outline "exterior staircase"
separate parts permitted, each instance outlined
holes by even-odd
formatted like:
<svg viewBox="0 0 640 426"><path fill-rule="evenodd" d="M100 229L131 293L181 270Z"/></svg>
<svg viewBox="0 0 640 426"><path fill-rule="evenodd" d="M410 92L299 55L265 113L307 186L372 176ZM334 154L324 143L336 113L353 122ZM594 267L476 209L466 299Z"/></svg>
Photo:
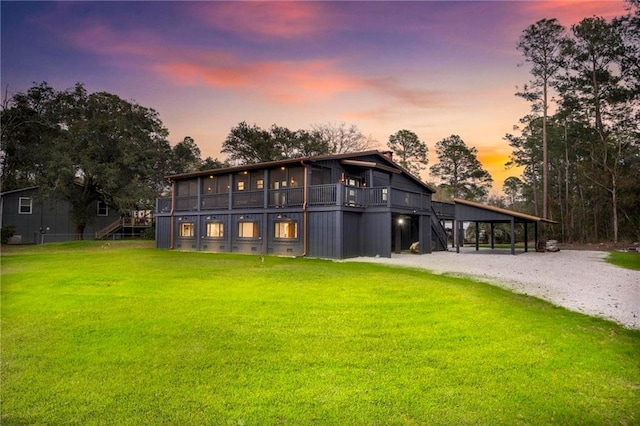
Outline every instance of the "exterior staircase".
<svg viewBox="0 0 640 426"><path fill-rule="evenodd" d="M95 237L98 240L107 238L125 229L145 229L150 227L153 225L153 221L148 218L125 217L119 219L108 225L102 229L97 231Z"/></svg>

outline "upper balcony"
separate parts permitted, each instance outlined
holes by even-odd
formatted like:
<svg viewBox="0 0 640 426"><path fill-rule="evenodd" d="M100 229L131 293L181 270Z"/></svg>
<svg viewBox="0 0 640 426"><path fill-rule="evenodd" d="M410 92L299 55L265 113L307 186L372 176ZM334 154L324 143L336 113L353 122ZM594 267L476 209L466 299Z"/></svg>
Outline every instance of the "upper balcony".
<svg viewBox="0 0 640 426"><path fill-rule="evenodd" d="M357 208L386 207L394 207L422 211L430 209L430 194L394 189L390 187L362 187L348 186L341 183L336 184L314 185L308 187L307 206L347 206ZM270 189L251 191L237 191L228 193L185 197L175 196L175 212L223 210L239 210L244 209L302 207L305 201L303 186L292 188ZM167 213L171 212L172 197L157 198L156 213Z"/></svg>

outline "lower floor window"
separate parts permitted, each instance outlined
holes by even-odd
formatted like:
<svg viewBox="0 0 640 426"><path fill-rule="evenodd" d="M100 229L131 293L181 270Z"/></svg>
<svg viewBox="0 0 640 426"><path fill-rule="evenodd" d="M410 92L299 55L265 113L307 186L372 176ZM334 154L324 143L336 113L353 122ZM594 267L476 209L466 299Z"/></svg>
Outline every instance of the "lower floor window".
<svg viewBox="0 0 640 426"><path fill-rule="evenodd" d="M181 223L180 226L180 234L178 234L182 237L193 237L195 228L193 223L187 223Z"/></svg>
<svg viewBox="0 0 640 426"><path fill-rule="evenodd" d="M206 235L207 237L216 238L220 238L224 237L224 224L221 222L210 222L206 224Z"/></svg>
<svg viewBox="0 0 640 426"><path fill-rule="evenodd" d="M238 238L259 238L258 222L249 221L247 222L242 222L238 223Z"/></svg>
<svg viewBox="0 0 640 426"><path fill-rule="evenodd" d="M279 239L298 239L298 222L294 221L277 221L275 223L274 238Z"/></svg>

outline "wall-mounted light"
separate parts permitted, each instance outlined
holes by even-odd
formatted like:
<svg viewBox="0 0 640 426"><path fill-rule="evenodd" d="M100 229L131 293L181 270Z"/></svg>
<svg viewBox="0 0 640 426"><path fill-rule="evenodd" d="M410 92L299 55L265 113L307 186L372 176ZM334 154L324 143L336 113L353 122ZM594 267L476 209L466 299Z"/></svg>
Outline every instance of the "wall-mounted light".
<svg viewBox="0 0 640 426"><path fill-rule="evenodd" d="M404 223L404 219L403 218L399 218L398 220L398 224L401 225Z"/></svg>

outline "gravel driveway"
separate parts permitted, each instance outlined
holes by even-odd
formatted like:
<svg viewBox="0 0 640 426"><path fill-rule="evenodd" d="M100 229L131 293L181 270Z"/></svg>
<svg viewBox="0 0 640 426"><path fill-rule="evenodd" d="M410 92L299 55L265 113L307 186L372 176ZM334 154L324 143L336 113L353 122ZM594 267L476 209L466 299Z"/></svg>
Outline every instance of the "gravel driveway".
<svg viewBox="0 0 640 426"><path fill-rule="evenodd" d="M536 252L520 253L514 256L506 252L477 251L465 247L459 254L453 251L420 255L410 254L393 254L391 258L355 258L348 261L371 262L421 268L437 273L467 276L524 294L535 296L571 310L612 320L628 328L640 329L640 272L617 267L605 262L607 252L591 251L565 250L553 253L540 253Z"/></svg>

